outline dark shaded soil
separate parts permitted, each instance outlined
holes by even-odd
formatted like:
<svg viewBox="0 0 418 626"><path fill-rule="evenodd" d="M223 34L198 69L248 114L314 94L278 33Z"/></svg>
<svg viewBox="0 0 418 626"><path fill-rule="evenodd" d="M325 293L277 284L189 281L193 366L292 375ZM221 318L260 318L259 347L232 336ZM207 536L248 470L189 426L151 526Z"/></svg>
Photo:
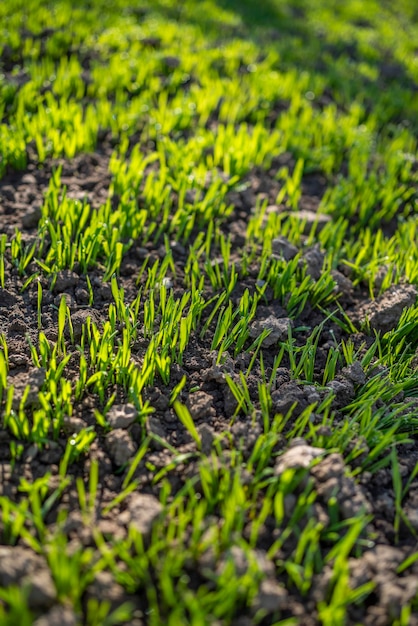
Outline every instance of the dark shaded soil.
<svg viewBox="0 0 418 626"><path fill-rule="evenodd" d="M167 441L179 453L195 452L195 444L169 405L169 395L185 373L188 383L179 397L187 405L202 437L203 452L209 452L215 434L228 431L247 459L263 427L261 417L256 421L241 415L230 425L237 404L225 381L225 372L235 377L248 365L252 355L230 356L222 366L216 366L209 340L194 336L186 350L182 366L174 365L168 386L158 381L143 394L155 411L142 425L137 422L135 409L121 388L115 388L116 400L107 418L113 429L109 432L98 426L92 409L100 406L97 397L89 393L76 406L57 440L49 442L41 449L24 441L18 458L13 458L10 431L0 430L0 494L18 503L26 495L18 490L22 477L31 483L49 473L56 478L69 435L92 425L99 434L88 453L71 466L72 481L46 516L47 525L54 529L60 510L69 511L65 531L74 548L94 546L92 526L84 522L75 480L78 476L87 484L93 459L99 463L99 486L96 511L103 510L122 490L126 464L139 447L145 429ZM395 499L391 470L385 467L372 475L364 471L356 481L345 476L342 456L334 452L310 471L318 494L315 516L326 521L329 494L337 485L338 503L346 520L364 507L371 513L363 553L350 561L352 587L374 580L376 588L365 604L350 606L350 623L378 626L392 623L402 606L412 599L418 591L418 562L399 575L396 568L417 549L418 515L418 482L415 478L402 506L407 520L395 533ZM52 168L62 164L62 179L71 198L87 198L94 208L107 199L110 177L108 169L110 147L103 146L97 153L39 167L31 163L25 173L10 172L0 183L0 233L11 235L17 227L29 243L34 238ZM36 284L21 292L25 279L9 263L5 288L0 291L0 331L8 341L10 366L9 383L14 385L16 407L28 383L32 392L26 403L35 405L43 377L33 368L28 336L35 345L38 337ZM77 623L71 609L58 605L53 582L43 560L23 542L10 546L5 528L0 519L0 585L4 587L30 580L29 604L40 617L37 626ZM106 515L97 515L93 524L107 537L124 538L133 519L146 537L159 510L159 486L153 483L155 472L169 465L174 453L156 444L134 471L140 487ZM50 342L57 338L57 307L62 294L67 294L76 329L90 316L99 323L106 317L109 304L113 301L111 291L98 270L89 274L95 296L90 307L86 277L76 271L60 273L53 289L48 291L49 283L43 278L42 328ZM284 571L270 567L265 554L276 539L274 519L266 518L256 547L259 562L266 561L266 577L256 601L261 608L280 605L282 618L296 616L302 625L316 624L316 605L324 599L333 568L328 564L305 598L294 589L277 586L287 578ZM360 289L353 290L349 278L337 271L335 278L345 309L356 324L368 316L372 328L386 332L395 326L404 307L414 303L417 289L409 285L397 286L374 303ZM286 155L281 163L275 163L270 173L255 169L247 177L242 191L229 193L235 211L224 225L231 237L235 258L244 242L246 225L258 197L273 205L278 189L272 173L292 158ZM295 416L313 402L324 398L326 392L291 380L288 361L283 361L272 396L274 412L285 414L296 402ZM131 624L146 624L146 602L139 596L127 594L108 572L99 574L87 587L86 598L109 599L114 607L129 599L137 608ZM354 397L356 388L366 380L361 368L338 372L334 381L336 421L344 419L342 410ZM139 289L135 282L145 254L139 242L128 252L121 269L120 283L124 288L128 302ZM269 324L279 339L287 312L267 290L265 305L258 308L254 333ZM327 320L320 338L316 374L319 382L332 343L348 337L337 323ZM316 211L326 182L314 174L304 179L300 210ZM272 455L271 468L280 472L280 463L303 468L303 456L311 454L303 441L299 441L279 459ZM406 480L418 462L418 443L416 439L398 450L401 476ZM177 466L167 476L175 494L197 470L195 460ZM172 245L176 270L175 295L184 292L185 252L180 245ZM293 325L312 328L324 321L326 315L307 307ZM254 291L257 271L256 264L238 284L230 298L236 304L246 288ZM321 272L321 252L313 247L305 252L305 260L313 278ZM258 360L247 381L252 401L259 410L257 384L262 374ZM274 344L263 349L264 365L269 375L277 352ZM165 254L164 246L147 244L146 253L157 259ZM284 563L295 547L289 539L277 557ZM133 349L133 357L140 361L147 341L139 339ZM204 580L203 563L198 563L190 574L194 581ZM65 376L76 370L79 353L74 348ZM250 611L235 620L236 626L252 624ZM357 346L371 342L368 335L360 333L353 337ZM293 254L285 240L277 243L282 253ZM300 346L311 332L307 330L296 335ZM272 623L268 610L263 625ZM418 625L418 612L409 623Z"/></svg>

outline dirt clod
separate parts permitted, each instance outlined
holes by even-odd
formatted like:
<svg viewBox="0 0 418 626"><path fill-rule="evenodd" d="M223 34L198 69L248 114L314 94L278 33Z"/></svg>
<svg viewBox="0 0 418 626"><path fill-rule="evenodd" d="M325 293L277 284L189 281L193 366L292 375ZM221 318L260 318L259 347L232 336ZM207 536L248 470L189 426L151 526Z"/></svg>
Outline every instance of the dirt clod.
<svg viewBox="0 0 418 626"><path fill-rule="evenodd" d="M309 389L307 392L304 388L293 381L288 382L283 384L271 394L272 404L274 413L278 413L285 415L293 408L295 414L299 414L308 406L309 402L307 397L307 393L309 396Z"/></svg>
<svg viewBox="0 0 418 626"><path fill-rule="evenodd" d="M201 440L201 449L204 454L209 455L215 438L215 431L208 424L202 423L204 424L199 425L197 429L199 435Z"/></svg>
<svg viewBox="0 0 418 626"><path fill-rule="evenodd" d="M272 240L272 254L287 261L288 261L294 258L298 253L298 248L290 243L285 237L281 236Z"/></svg>
<svg viewBox="0 0 418 626"><path fill-rule="evenodd" d="M120 466L125 465L136 451L136 446L132 440L131 436L121 427L110 432L106 437L106 441L110 456L115 465Z"/></svg>
<svg viewBox="0 0 418 626"><path fill-rule="evenodd" d="M415 285L409 284L403 285L395 285L390 288L381 296L374 301L359 305L358 309L355 309L353 319L363 322L368 318L371 328L385 333L395 328L398 323L404 309L411 306L416 302L418 291Z"/></svg>
<svg viewBox="0 0 418 626"><path fill-rule="evenodd" d="M37 555L31 550L17 546L0 546L0 584L2 588L8 587L12 585L16 585L21 586L26 583L29 585L29 592L28 603L33 608L43 608L51 606L54 602L56 598L56 590L50 572L44 560L41 556Z"/></svg>
<svg viewBox="0 0 418 626"><path fill-rule="evenodd" d="M114 405L109 411L106 417L107 421L113 429L126 429L137 419L138 413L134 405L130 404L126 404L124 405Z"/></svg>
<svg viewBox="0 0 418 626"><path fill-rule="evenodd" d="M316 486L317 492L327 503L332 496L336 498L343 518L348 519L354 517L362 512L369 512L371 507L360 487L354 481L351 477L347 475L343 458L341 454L337 453L333 453L320 461L318 464L311 468L310 472L317 482Z"/></svg>
<svg viewBox="0 0 418 626"><path fill-rule="evenodd" d="M316 227L316 232L320 232L331 220L331 216L326 214L320 213L306 209L303 209L299 211L292 212L292 217L299 220L304 223L304 233L309 234L314 226Z"/></svg>
<svg viewBox="0 0 418 626"><path fill-rule="evenodd" d="M279 456L274 469L276 475L280 475L288 469L307 469L311 464L313 460L321 456L325 453L324 449L313 447L302 443L297 445L290 447L283 455Z"/></svg>
<svg viewBox="0 0 418 626"><path fill-rule="evenodd" d="M34 621L33 626L77 626L77 617L75 613L71 608L60 605L55 606L42 616Z"/></svg>
<svg viewBox="0 0 418 626"><path fill-rule="evenodd" d="M144 494L134 493L129 500L128 509L131 523L142 536L146 540L150 535L153 525L161 514L163 509L162 505L156 497L149 494Z"/></svg>
<svg viewBox="0 0 418 626"><path fill-rule="evenodd" d="M195 420L208 419L216 414L215 410L213 406L213 400L212 396L202 391L197 391L197 392L190 394L187 401L187 406L193 419Z"/></svg>
<svg viewBox="0 0 418 626"><path fill-rule="evenodd" d="M42 368L35 368L27 372L22 372L8 377L8 385L13 385L14 389L12 407L17 410L23 398L25 397L25 407L34 406L39 404L38 396L39 392L45 380L45 370Z"/></svg>
<svg viewBox="0 0 418 626"><path fill-rule="evenodd" d="M261 582L258 593L253 601L252 608L253 612L255 613L260 610L264 611L267 613L276 613L286 607L288 600L288 594L285 588L272 579L266 579Z"/></svg>
<svg viewBox="0 0 418 626"><path fill-rule="evenodd" d="M342 375L353 383L357 385L361 385L365 384L366 380L366 376L363 369L362 364L358 361L354 361L353 363L346 367L342 371Z"/></svg>
<svg viewBox="0 0 418 626"><path fill-rule="evenodd" d="M301 267L306 266L306 273L310 276L315 280L319 280L321 276L325 257L324 253L320 249L319 245L315 245L304 252L300 261Z"/></svg>
<svg viewBox="0 0 418 626"><path fill-rule="evenodd" d="M79 275L74 272L70 270L63 270L57 273L56 280L54 286L54 291L57 293L61 293L65 292L74 287L78 284L79 279Z"/></svg>
<svg viewBox="0 0 418 626"><path fill-rule="evenodd" d="M292 320L288 318L276 318L273 314L264 319L255 320L250 327L250 337L255 339L259 337L263 331L267 330L270 331L268 336L264 339L263 344L266 348L276 344L279 341L288 337L289 328L292 328L294 324Z"/></svg>

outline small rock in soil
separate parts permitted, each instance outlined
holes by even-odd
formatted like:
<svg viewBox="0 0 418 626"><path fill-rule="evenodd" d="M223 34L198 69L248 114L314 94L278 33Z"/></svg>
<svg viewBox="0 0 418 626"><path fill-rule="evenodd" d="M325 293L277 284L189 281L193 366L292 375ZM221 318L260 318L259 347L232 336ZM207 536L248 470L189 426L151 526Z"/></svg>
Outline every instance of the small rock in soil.
<svg viewBox="0 0 418 626"><path fill-rule="evenodd" d="M86 324L89 317L92 323L98 324L99 318L94 309L90 308L83 309L78 310L71 314L71 320L73 328L74 340L78 342L81 338L83 325Z"/></svg>
<svg viewBox="0 0 418 626"><path fill-rule="evenodd" d="M67 306L71 311L76 309L77 304L75 298L69 293L64 292L59 294L54 298L54 305L59 308L61 301L61 299L64 297ZM68 338L69 334L68 328L66 328L67 332L67 336Z"/></svg>
<svg viewBox="0 0 418 626"><path fill-rule="evenodd" d="M220 384L226 384L225 376L225 372L222 366L214 364L214 365L206 370L202 373L202 377L204 381L214 381ZM233 372L229 372L230 375Z"/></svg>
<svg viewBox="0 0 418 626"><path fill-rule="evenodd" d="M274 470L275 475L280 475L288 469L307 469L311 464L313 460L321 456L325 453L325 449L314 447L301 443L301 444L293 446L277 459Z"/></svg>
<svg viewBox="0 0 418 626"><path fill-rule="evenodd" d="M15 295L5 289L1 288L0 289L0 307L10 308L12 307L17 303L18 299Z"/></svg>
<svg viewBox="0 0 418 626"><path fill-rule="evenodd" d="M58 463L62 458L63 451L61 447L58 442L50 441L44 445L42 453L38 457L41 463L48 465Z"/></svg>
<svg viewBox="0 0 418 626"><path fill-rule="evenodd" d="M40 219L42 215L41 207L36 207L29 210L30 211L23 212L22 217L22 223L23 227L27 229L36 228Z"/></svg>
<svg viewBox="0 0 418 626"><path fill-rule="evenodd" d="M86 429L87 423L83 419L72 416L65 416L63 420L63 429L66 433L70 435L72 434L81 432L85 427Z"/></svg>
<svg viewBox="0 0 418 626"><path fill-rule="evenodd" d="M293 259L298 253L298 248L290 243L288 239L282 236L272 239L272 254L287 261Z"/></svg>
<svg viewBox="0 0 418 626"><path fill-rule="evenodd" d="M293 321L289 318L277 318L273 315L272 315L264 319L255 320L251 325L249 331L251 339L254 339L258 338L264 330L269 330L270 334L264 339L263 343L264 347L269 347L274 345L281 340L287 339L288 335L289 329L293 327Z"/></svg>
<svg viewBox="0 0 418 626"><path fill-rule="evenodd" d="M59 605L54 607L44 615L40 617L33 622L33 626L75 626L79 623L76 615L73 610L69 607Z"/></svg>
<svg viewBox="0 0 418 626"><path fill-rule="evenodd" d="M269 613L275 613L286 608L289 599L287 590L276 582L276 580L267 578L261 582L258 592L252 603L252 611L255 615L260 609Z"/></svg>
<svg viewBox="0 0 418 626"><path fill-rule="evenodd" d="M338 376L327 384L327 388L330 389L335 396L333 406L339 408L347 405L354 399L355 393L353 383L349 379L342 376Z"/></svg>
<svg viewBox="0 0 418 626"><path fill-rule="evenodd" d="M374 301L369 301L366 305L362 304L354 310L352 316L354 322L358 321L363 322L368 318L371 328L385 333L396 327L404 309L415 304L418 293L418 289L413 285L407 284L405 285L394 285L381 296Z"/></svg>
<svg viewBox="0 0 418 626"><path fill-rule="evenodd" d="M53 604L56 598L56 590L49 570L45 569L42 569L37 571L35 575L30 577L30 586L31 584L28 600L28 604L33 608L42 608L50 606Z"/></svg>
<svg viewBox="0 0 418 626"><path fill-rule="evenodd" d="M201 449L204 455L208 455L210 454L215 436L215 431L208 424L204 423L199 425L197 429L199 435L201 440Z"/></svg>
<svg viewBox="0 0 418 626"><path fill-rule="evenodd" d="M178 257L183 257L187 256L187 251L185 247L179 242L172 240L170 243L170 247L173 253L174 254L180 256Z"/></svg>
<svg viewBox="0 0 418 626"><path fill-rule="evenodd" d="M316 225L316 232L319 233L332 219L330 215L308 210L301 210L290 213L290 215L304 223L304 228L303 233L308 235L311 231L312 227Z"/></svg>
<svg viewBox="0 0 418 626"><path fill-rule="evenodd" d="M171 69L175 69L179 67L180 65L180 60L178 57L172 56L166 56L162 58L162 63L167 67Z"/></svg>
<svg viewBox="0 0 418 626"><path fill-rule="evenodd" d="M77 304L81 305L85 305L88 304L90 297L88 292L85 288L79 287L75 289L75 296Z"/></svg>
<svg viewBox="0 0 418 626"><path fill-rule="evenodd" d="M253 423L252 417L248 417L244 420L236 421L231 428L231 433L234 439L234 443L237 448L241 450L245 459L249 458L256 443L262 432L262 426L257 422Z"/></svg>
<svg viewBox="0 0 418 626"><path fill-rule="evenodd" d="M373 580L376 584L375 593L378 599L378 606L370 608L379 609L383 624L392 623L393 619L399 618L401 607L407 605L415 597L418 590L418 579L416 575L412 575L399 577L396 570L405 559L405 554L402 549L386 545L378 544L372 549L367 551L359 558L353 558L349 560L350 578L352 589ZM375 618L379 611L370 611ZM367 621L371 624L376 622Z"/></svg>
<svg viewBox="0 0 418 626"><path fill-rule="evenodd" d="M291 381L282 385L271 394L273 412L285 415L294 407L293 412L294 415L299 415L308 406L308 402L305 393L304 389L300 387L296 382Z"/></svg>
<svg viewBox="0 0 418 626"><path fill-rule="evenodd" d="M26 450L24 454L23 459L25 463L32 463L37 456L39 451L39 447L35 444L31 444Z"/></svg>
<svg viewBox="0 0 418 626"><path fill-rule="evenodd" d="M74 272L70 270L63 270L58 272L54 286L54 293L61 293L69 290L77 285L79 280L79 276Z"/></svg>
<svg viewBox="0 0 418 626"><path fill-rule="evenodd" d="M150 537L152 529L155 522L162 514L163 508L158 499L152 495L135 493L131 497L128 504L128 510L130 518L130 522L143 537L147 541Z"/></svg>
<svg viewBox="0 0 418 626"><path fill-rule="evenodd" d="M321 397L318 391L314 385L304 385L303 388L304 396L306 400L309 405L316 403L318 403L321 401Z"/></svg>
<svg viewBox="0 0 418 626"><path fill-rule="evenodd" d="M112 297L111 286L105 283L100 286L98 290L98 294L102 300L108 302Z"/></svg>
<svg viewBox="0 0 418 626"><path fill-rule="evenodd" d="M224 394L224 412L227 419L231 418L234 414L237 408L238 403L234 395L229 386L225 386L223 396Z"/></svg>
<svg viewBox="0 0 418 626"><path fill-rule="evenodd" d="M21 183L25 185L35 185L37 184L37 180L35 176L33 174L27 173L28 174L24 174L21 179Z"/></svg>
<svg viewBox="0 0 418 626"><path fill-rule="evenodd" d="M169 396L165 394L158 388L151 390L144 390L144 394L146 398L150 403L152 407L159 411L164 411L168 409L170 400Z"/></svg>
<svg viewBox="0 0 418 626"><path fill-rule="evenodd" d="M125 465L136 451L137 449L128 432L120 428L110 432L106 436L106 442L110 457L115 464L115 465L120 466Z"/></svg>
<svg viewBox="0 0 418 626"><path fill-rule="evenodd" d="M148 416L145 423L147 434L150 436L155 435L163 439L165 439L167 435L166 431L163 426L160 418L153 416ZM161 445L156 441L154 439L153 443L154 449L160 449Z"/></svg>
<svg viewBox="0 0 418 626"><path fill-rule="evenodd" d="M31 550L18 546L0 546L0 586L3 588L12 585L22 586L28 583L29 589L28 605L32 608L43 608L51 606L54 602L56 598L56 590L49 570L44 560L41 556L34 554Z"/></svg>
<svg viewBox="0 0 418 626"><path fill-rule="evenodd" d="M339 506L341 514L344 519L349 519L363 512L369 513L371 509L370 505L360 487L354 481L351 477L345 475L345 464L342 455L338 453L333 453L322 460L310 470L310 474L316 479L316 489L319 496L328 502L331 497L336 497Z"/></svg>
<svg viewBox="0 0 418 626"><path fill-rule="evenodd" d="M249 566L249 562L248 557L246 551L242 548L238 546L233 546L227 550L219 561L217 568L217 573L221 574L225 568L228 562L233 562L235 572L237 577L243 576L247 571Z"/></svg>
<svg viewBox="0 0 418 626"><path fill-rule="evenodd" d="M27 387L29 386L29 392L26 399L25 406L29 407L30 406L34 407L39 403L38 395L41 388L45 381L45 375L46 373L44 368L37 368L27 372L21 373L8 377L8 385L13 385L14 391L12 406L14 410L18 409L23 396Z"/></svg>
<svg viewBox="0 0 418 626"><path fill-rule="evenodd" d="M111 603L112 606L123 604L122 603L125 597L125 592L123 587L115 581L113 576L110 572L102 571L96 574L93 582L88 586L87 593L88 596L101 600L104 598Z"/></svg>
<svg viewBox="0 0 418 626"><path fill-rule="evenodd" d="M302 267L306 266L306 273L310 276L315 280L319 280L321 276L325 257L324 253L320 249L319 245L315 245L304 252L300 263Z"/></svg>
<svg viewBox="0 0 418 626"><path fill-rule="evenodd" d="M336 284L336 291L344 296L344 297L349 298L353 291L353 284L351 280L343 274L337 270L332 270L331 275Z"/></svg>
<svg viewBox="0 0 418 626"><path fill-rule="evenodd" d="M68 536L74 533L82 532L81 531L84 525L82 515L80 511L71 511L68 515L63 525L63 530Z"/></svg>
<svg viewBox="0 0 418 626"><path fill-rule="evenodd" d="M213 406L213 400L212 396L202 391L197 391L197 392L190 394L187 400L186 404L189 410L193 420L200 419L207 419L216 415L216 411Z"/></svg>
<svg viewBox="0 0 418 626"><path fill-rule="evenodd" d="M107 421L113 429L125 429L129 427L137 418L138 414L137 410L133 404L126 404L122 405L115 405L111 408L106 416Z"/></svg>
<svg viewBox="0 0 418 626"><path fill-rule="evenodd" d="M225 361L217 365L216 361L218 356L216 352L211 352L209 356L213 359L210 367L202 372L202 376L204 381L209 381L213 380L219 383L226 383L225 378L225 374L232 376L234 372L234 366L236 362L226 353L224 353Z"/></svg>
<svg viewBox="0 0 418 626"><path fill-rule="evenodd" d="M286 368L282 367L279 367L276 371L276 375L273 381L273 383L276 389L287 383L291 380L290 372L291 371Z"/></svg>
<svg viewBox="0 0 418 626"><path fill-rule="evenodd" d="M353 363L343 369L341 373L345 378L349 380L354 384L359 385L363 385L366 381L366 377L362 366L359 361L354 361Z"/></svg>

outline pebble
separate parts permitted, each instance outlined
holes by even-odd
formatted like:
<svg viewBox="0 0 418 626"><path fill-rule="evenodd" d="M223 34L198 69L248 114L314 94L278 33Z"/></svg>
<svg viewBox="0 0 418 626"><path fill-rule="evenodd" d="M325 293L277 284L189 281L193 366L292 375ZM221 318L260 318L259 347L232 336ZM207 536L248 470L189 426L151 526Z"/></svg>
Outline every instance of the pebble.
<svg viewBox="0 0 418 626"><path fill-rule="evenodd" d="M298 248L290 243L288 239L282 236L272 239L272 254L287 261L293 259L298 253Z"/></svg>
<svg viewBox="0 0 418 626"><path fill-rule="evenodd" d="M294 218L299 220L304 223L304 227L303 234L309 234L314 226L316 226L316 233L319 233L332 219L330 215L309 210L303 208L303 210L292 212L291 215Z"/></svg>
<svg viewBox="0 0 418 626"><path fill-rule="evenodd" d="M106 416L106 420L113 429L126 429L136 420L138 416L138 412L136 408L133 404L126 404L122 405L114 405L109 411Z"/></svg>
<svg viewBox="0 0 418 626"><path fill-rule="evenodd" d="M253 321L250 327L249 332L252 339L258 338L264 330L269 330L270 332L268 336L264 338L263 345L265 347L269 347L275 345L278 341L287 339L289 330L294 324L290 318L278 318L273 315L271 315L266 318Z"/></svg>
<svg viewBox="0 0 418 626"><path fill-rule="evenodd" d="M76 626L78 622L76 615L72 608L62 605L58 605L53 607L50 611L40 617L33 622L33 626Z"/></svg>
<svg viewBox="0 0 418 626"><path fill-rule="evenodd" d="M322 274L322 271L325 259L325 255L320 249L319 245L316 245L306 250L303 254L300 262L302 267L305 266L306 268L306 273L310 276L315 280L319 280Z"/></svg>
<svg viewBox="0 0 418 626"><path fill-rule="evenodd" d="M29 590L28 601L29 607L35 609L46 608L52 605L56 598L56 590L49 570L45 561L41 556L34 553L29 549L19 546L0 546L0 587L6 588L12 585L21 587L28 583Z"/></svg>
<svg viewBox="0 0 418 626"><path fill-rule="evenodd" d="M325 453L325 449L314 447L307 444L301 444L290 448L282 455L277 460L275 465L274 472L276 475L280 475L288 469L305 469L309 467L313 460L321 456Z"/></svg>
<svg viewBox="0 0 418 626"><path fill-rule="evenodd" d="M78 284L79 278L78 274L70 270L63 270L58 272L54 286L54 291L60 293L64 292L72 288Z"/></svg>
<svg viewBox="0 0 418 626"><path fill-rule="evenodd" d="M137 450L137 448L130 436L124 429L119 428L112 431L106 435L106 442L110 457L116 466L122 466L126 464Z"/></svg>
<svg viewBox="0 0 418 626"><path fill-rule="evenodd" d="M128 509L130 516L130 522L143 537L145 541L149 540L153 526L158 518L161 516L163 509L162 505L156 497L150 494L135 493L131 497L128 505Z"/></svg>
<svg viewBox="0 0 418 626"><path fill-rule="evenodd" d="M394 285L381 296L375 300L361 305L354 310L353 321L365 322L368 318L371 328L380 331L384 333L388 332L396 327L405 308L414 305L417 299L418 291L416 286L411 284Z"/></svg>
<svg viewBox="0 0 418 626"><path fill-rule="evenodd" d="M188 399L186 404L188 408L193 419L195 420L199 418L202 419L207 419L216 415L216 412L213 406L213 400L212 396L202 391L198 391L189 395Z"/></svg>

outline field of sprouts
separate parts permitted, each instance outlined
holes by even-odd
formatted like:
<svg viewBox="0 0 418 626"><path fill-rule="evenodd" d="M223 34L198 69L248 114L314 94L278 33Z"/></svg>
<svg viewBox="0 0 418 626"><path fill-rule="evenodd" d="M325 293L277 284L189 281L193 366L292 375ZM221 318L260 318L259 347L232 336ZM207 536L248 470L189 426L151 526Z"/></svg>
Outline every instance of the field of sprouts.
<svg viewBox="0 0 418 626"><path fill-rule="evenodd" d="M418 626L418 9L414 0L181 0L2 0L0 7L0 626Z"/></svg>

